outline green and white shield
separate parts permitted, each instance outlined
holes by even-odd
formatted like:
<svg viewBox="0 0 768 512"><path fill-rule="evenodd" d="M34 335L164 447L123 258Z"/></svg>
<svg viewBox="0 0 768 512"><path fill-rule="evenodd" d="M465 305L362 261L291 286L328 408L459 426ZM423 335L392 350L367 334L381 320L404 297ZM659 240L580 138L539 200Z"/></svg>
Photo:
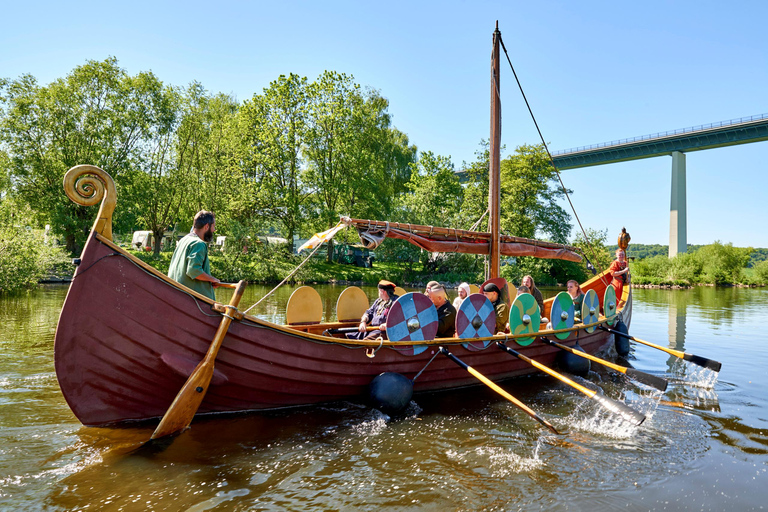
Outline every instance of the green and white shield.
<svg viewBox="0 0 768 512"><path fill-rule="evenodd" d="M603 306L604 314L606 318L609 325L613 325L616 319L617 311L617 304L616 293L614 288L611 283L606 289L604 296Z"/></svg>
<svg viewBox="0 0 768 512"><path fill-rule="evenodd" d="M534 297L527 292L516 297L511 307L509 319L510 332L514 335L527 334L534 334L538 332L540 324L540 313L538 305ZM536 337L534 336L515 338L515 340L519 345L524 346L530 345Z"/></svg>
<svg viewBox="0 0 768 512"><path fill-rule="evenodd" d="M574 323L574 316L575 308L572 297L566 292L560 292L553 300L551 312L551 322L553 330L565 329L573 327ZM565 340L572 333L568 332L556 333L555 337L561 340Z"/></svg>
<svg viewBox="0 0 768 512"><path fill-rule="evenodd" d="M585 325L588 325L585 329L589 334L596 331L597 325L588 326L591 324L596 324L599 319L600 310L599 303L599 298L597 294L594 290L588 290L586 293L582 303L581 313L582 321Z"/></svg>

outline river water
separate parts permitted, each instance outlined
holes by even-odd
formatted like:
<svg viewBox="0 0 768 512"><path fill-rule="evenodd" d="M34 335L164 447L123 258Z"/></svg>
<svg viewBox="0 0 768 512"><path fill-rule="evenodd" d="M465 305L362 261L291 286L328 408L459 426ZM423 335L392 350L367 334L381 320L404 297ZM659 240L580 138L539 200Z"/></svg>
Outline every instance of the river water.
<svg viewBox="0 0 768 512"><path fill-rule="evenodd" d="M564 510L575 511L642 510L739 511L767 509L768 494L768 349L762 319L768 318L768 289L698 288L691 290L635 290L631 334L661 345L721 361L723 368L719 375L681 361L661 351L634 343L628 361L635 368L667 378L671 385L663 394L604 371L591 372L588 378L575 380L643 411L649 418L639 427L631 426L592 406L593 402L550 377L527 377L505 383L503 387L568 434L556 437L492 391L480 387L416 397L404 418L393 420L361 404L344 403L237 417L195 420L191 429L163 447L131 451L151 434L152 428L99 429L83 427L72 414L59 390L53 364L53 339L58 314L65 297L66 286L46 286L21 297L0 299L0 510L380 510ZM278 321L291 289L286 287L253 313ZM330 315L341 287L319 286ZM241 304L253 304L267 289L251 285ZM365 290L373 298L376 289Z"/></svg>

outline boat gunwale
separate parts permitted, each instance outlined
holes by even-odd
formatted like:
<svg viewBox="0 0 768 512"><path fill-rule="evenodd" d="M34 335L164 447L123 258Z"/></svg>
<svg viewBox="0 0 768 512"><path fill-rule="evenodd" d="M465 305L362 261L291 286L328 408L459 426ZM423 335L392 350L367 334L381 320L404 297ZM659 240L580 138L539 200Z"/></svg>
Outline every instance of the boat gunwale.
<svg viewBox="0 0 768 512"><path fill-rule="evenodd" d="M374 348L385 346L393 347L454 345L477 341L507 341L533 337L543 337L568 332L580 331L592 326L599 326L608 323L607 317L600 315L598 321L591 324L576 324L572 327L563 329L546 329L532 333L496 335L489 337L467 338L438 338L431 340L392 341L388 340L363 340L341 339L312 333L275 323L244 313L243 320L237 320L244 325L273 329L303 339L308 339L338 345L350 345ZM117 245L96 231L91 232L96 240L106 245L128 259L143 270L164 282L195 298L214 306L217 302L179 283ZM587 286L605 276L605 271L586 281L581 287ZM319 323L313 325L319 328L327 324ZM555 297L549 298L544 302L551 302ZM348 322L353 327L356 322ZM73 280L79 276L76 272ZM339 321L332 324L338 325ZM616 316L620 314L620 309Z"/></svg>

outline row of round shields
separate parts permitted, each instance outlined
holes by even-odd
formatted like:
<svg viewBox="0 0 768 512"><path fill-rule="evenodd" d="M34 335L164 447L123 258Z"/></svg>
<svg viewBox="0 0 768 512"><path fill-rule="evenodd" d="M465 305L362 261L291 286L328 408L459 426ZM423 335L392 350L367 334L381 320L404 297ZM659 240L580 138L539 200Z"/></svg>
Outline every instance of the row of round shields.
<svg viewBox="0 0 768 512"><path fill-rule="evenodd" d="M406 293L397 300L390 309L387 319L387 334L390 341L422 341L434 339L438 328L438 320L436 308L428 297L420 293ZM483 338L491 337L495 334L496 312L491 302L482 293L470 294L462 303L457 313L456 322L457 337L464 339ZM516 342L522 346L530 345L538 334L541 318L539 308L535 299L531 294L525 293L516 297L510 309L509 323L511 335L531 335L516 338ZM573 328L575 320L575 307L572 299L567 292L561 292L553 300L550 319L553 331ZM593 290L588 290L582 303L581 318L587 332L591 333L595 331L600 313L598 294ZM609 285L605 292L604 299L606 320L609 325L613 325L616 318L616 295L613 286ZM490 344L490 340L476 340L462 344L469 350L482 350ZM407 355L416 355L426 350L427 345L417 345L410 347L403 347L401 351ZM566 331L553 334L561 340L568 338L572 331Z"/></svg>
<svg viewBox="0 0 768 512"><path fill-rule="evenodd" d="M531 336L525 336L515 339L519 345L526 346L532 343L540 326L540 313L538 305L532 295L526 293L518 296L513 303L510 313L509 325L511 333L515 335L531 334ZM553 336L564 341L574 331L567 331L574 326L576 319L576 312L572 297L566 292L561 292L553 299L550 318L551 328L556 331L560 330L564 332L555 332ZM600 308L598 294L593 290L588 290L584 297L580 313L580 320L584 323L586 332L591 333L595 331L599 320ZM616 318L616 297L614 287L610 284L605 291L604 302L607 306L605 312L607 323L612 326Z"/></svg>

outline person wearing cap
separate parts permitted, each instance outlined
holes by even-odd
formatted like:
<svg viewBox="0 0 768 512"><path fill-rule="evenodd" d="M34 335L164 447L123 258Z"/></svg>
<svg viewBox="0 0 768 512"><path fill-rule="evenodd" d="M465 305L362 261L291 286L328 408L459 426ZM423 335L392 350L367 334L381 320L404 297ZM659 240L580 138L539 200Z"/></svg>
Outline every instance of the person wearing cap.
<svg viewBox="0 0 768 512"><path fill-rule="evenodd" d="M444 286L440 284L434 284L427 291L430 299L437 309L438 323L438 329L436 334L436 338L441 338L454 337L456 332L455 324L456 318L456 309L448 300Z"/></svg>
<svg viewBox="0 0 768 512"><path fill-rule="evenodd" d="M371 306L362 316L361 321L358 327L358 332L347 334L347 337L351 339L375 339L380 336L386 339L386 327L385 322L390 309L393 304L398 297L395 293L396 285L390 281L382 280L378 284L378 297ZM379 329L368 332L368 326L379 326Z"/></svg>
<svg viewBox="0 0 768 512"><path fill-rule="evenodd" d="M493 283L488 283L483 288L483 293L491 302L496 312L496 334L504 334L506 327L509 314L507 309L507 305L501 298L501 291L497 285Z"/></svg>
<svg viewBox="0 0 768 512"><path fill-rule="evenodd" d="M458 296L454 299L453 304L454 308L457 310L459 309L462 303L470 293L470 288L468 283L464 282L459 285L458 290Z"/></svg>

